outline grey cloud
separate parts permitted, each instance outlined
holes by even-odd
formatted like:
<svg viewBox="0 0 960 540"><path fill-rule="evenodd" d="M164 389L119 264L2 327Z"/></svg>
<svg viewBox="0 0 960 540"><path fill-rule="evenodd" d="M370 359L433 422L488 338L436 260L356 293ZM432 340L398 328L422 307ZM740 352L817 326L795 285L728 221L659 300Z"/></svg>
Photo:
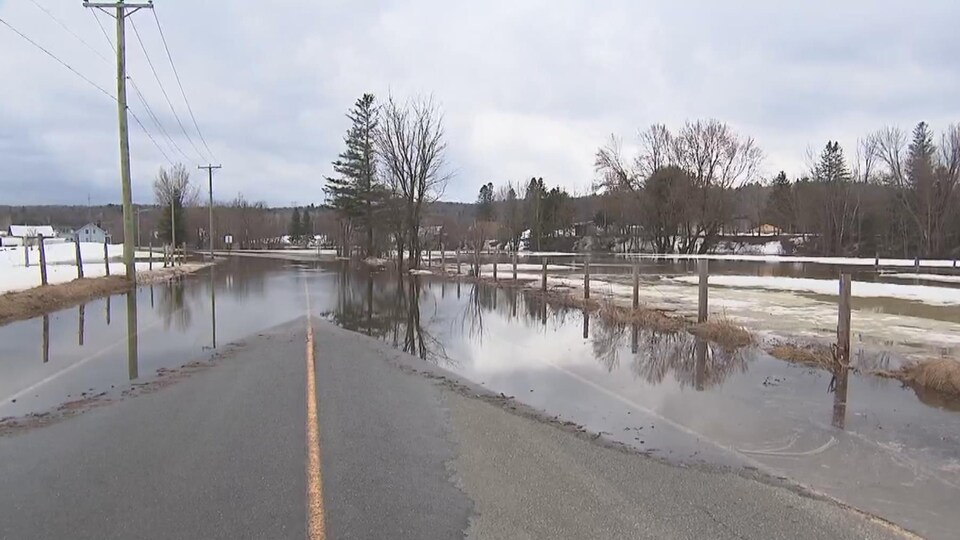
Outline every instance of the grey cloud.
<svg viewBox="0 0 960 540"><path fill-rule="evenodd" d="M668 3L548 1L463 3L434 0L371 2L285 0L268 3L163 1L156 6L205 136L225 168L218 177L218 192L224 200L238 193L275 204L320 202L324 177L341 148L345 111L362 92L402 96L431 92L444 107L449 139L451 167L457 174L447 193L451 199L472 200L481 183L524 179L534 175L582 192L591 184L593 152L613 132L630 141L637 129L658 121L673 125L699 117L716 117L755 137L768 154L766 169L799 173L807 146L819 148L828 137L852 146L857 138L889 122L906 125L924 119L939 127L960 118L953 98L960 86L953 56L960 42L951 26L960 13L956 2L828 1L783 3L758 0ZM18 190L21 202L81 202L92 188L111 198L117 178L115 107L109 100L0 27L1 56L0 149L11 148L14 141L32 141L30 150L5 151L0 169L0 187L22 186L18 178L43 177L58 190ZM27 2L0 2L0 14L112 91L111 69ZM164 160L135 125L132 129L136 199L150 200L149 181ZM136 45L130 42L130 71L170 134L180 133ZM104 54L111 52L89 14L77 4L39 0ZM137 15L137 24L185 124L191 128L150 17ZM131 98L131 109L147 122L142 106ZM180 134L177 142L189 155L194 153Z"/></svg>

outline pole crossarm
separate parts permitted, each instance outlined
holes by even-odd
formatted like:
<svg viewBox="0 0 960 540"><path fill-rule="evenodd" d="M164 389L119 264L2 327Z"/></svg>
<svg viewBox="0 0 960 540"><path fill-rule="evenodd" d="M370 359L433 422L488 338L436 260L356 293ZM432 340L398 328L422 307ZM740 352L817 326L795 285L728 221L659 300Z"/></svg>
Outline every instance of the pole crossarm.
<svg viewBox="0 0 960 540"><path fill-rule="evenodd" d="M116 2L112 3L104 2L88 2L84 1L82 7L91 8L95 8L116 19L116 15L107 10L117 10L124 18L133 14L142 9L153 9L153 2L143 3L136 3ZM131 10L127 13L124 13L124 10Z"/></svg>

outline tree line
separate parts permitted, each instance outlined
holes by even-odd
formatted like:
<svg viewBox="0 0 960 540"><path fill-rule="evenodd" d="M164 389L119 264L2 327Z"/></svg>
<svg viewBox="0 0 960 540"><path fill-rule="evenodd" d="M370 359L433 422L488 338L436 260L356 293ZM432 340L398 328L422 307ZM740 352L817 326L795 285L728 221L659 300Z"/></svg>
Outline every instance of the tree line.
<svg viewBox="0 0 960 540"><path fill-rule="evenodd" d="M614 137L595 153L596 189L602 201L597 221L629 238L631 249L643 248L666 253L706 253L715 249L723 236L739 229L737 222L746 219L758 232L762 225L772 225L780 232L807 235L806 249L824 255L955 257L960 249L960 190L960 124L949 125L938 138L925 122L918 123L910 136L897 127L885 127L859 140L851 160L837 141L828 141L818 156L809 156L808 172L792 180L783 171L768 181L758 174L764 156L753 139L739 134L722 122L711 120L686 123L675 133L659 123L639 133L639 150L630 158L623 153L621 141Z"/></svg>

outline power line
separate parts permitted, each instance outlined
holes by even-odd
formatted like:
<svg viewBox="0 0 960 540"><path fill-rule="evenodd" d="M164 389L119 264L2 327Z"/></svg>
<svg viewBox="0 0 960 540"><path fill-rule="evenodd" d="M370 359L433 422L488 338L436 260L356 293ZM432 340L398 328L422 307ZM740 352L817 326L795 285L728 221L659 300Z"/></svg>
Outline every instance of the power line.
<svg viewBox="0 0 960 540"><path fill-rule="evenodd" d="M55 55L45 48L37 43L15 28L2 18L0 18L0 22L15 33L35 47L40 50L67 69L86 82L114 101L118 99L106 90L85 76Z"/></svg>
<svg viewBox="0 0 960 540"><path fill-rule="evenodd" d="M158 17L155 10L152 10L160 36L173 71L183 98L185 102L194 125L203 144L211 157L215 157L204 138L198 124L189 101L185 93L182 83L175 65Z"/></svg>
<svg viewBox="0 0 960 540"><path fill-rule="evenodd" d="M95 88L112 100L117 103L117 98L65 62L48 50L15 28L2 18L0 18L0 22L23 39L44 53L70 71L75 75ZM158 149L168 162L172 163L164 150L159 145L142 123L131 110L131 114L157 149Z"/></svg>
<svg viewBox="0 0 960 540"><path fill-rule="evenodd" d="M173 166L173 162L166 153L160 146L143 124L135 113L128 107L128 111L135 121L137 123L157 149L159 150L166 160L171 167Z"/></svg>
<svg viewBox="0 0 960 540"><path fill-rule="evenodd" d="M190 159L164 128L161 122L148 103L137 85L132 78L132 77L127 76L140 102L158 130L166 139L170 146L180 154L185 160L190 161Z"/></svg>
<svg viewBox="0 0 960 540"><path fill-rule="evenodd" d="M127 77L136 93L140 102L157 127L160 132L166 139L171 148L175 149L186 161L190 161L190 159L163 126L158 117L153 111L149 104L146 100L132 76ZM96 10L90 10L91 15L94 19L101 32L111 49L116 53L116 48L113 43L102 24Z"/></svg>
<svg viewBox="0 0 960 540"><path fill-rule="evenodd" d="M35 0L30 0L34 5L59 25L67 32L101 59L109 64L110 62L105 56L72 30L69 27L46 8Z"/></svg>
<svg viewBox="0 0 960 540"><path fill-rule="evenodd" d="M135 22L131 19L131 24L141 49L153 74L170 109L182 132L199 156L203 160L203 155L193 141L187 132L169 97L146 49L140 35Z"/></svg>

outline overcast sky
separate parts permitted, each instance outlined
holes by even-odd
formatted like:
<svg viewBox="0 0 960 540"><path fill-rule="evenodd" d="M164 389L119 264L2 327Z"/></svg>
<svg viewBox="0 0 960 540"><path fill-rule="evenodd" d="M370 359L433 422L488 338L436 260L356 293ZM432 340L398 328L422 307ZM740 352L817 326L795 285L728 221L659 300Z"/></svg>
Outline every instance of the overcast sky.
<svg viewBox="0 0 960 540"><path fill-rule="evenodd" d="M960 1L663 1L448 1L276 0L268 2L155 0L155 6L200 128L214 155L203 158L223 165L215 186L217 199L232 199L237 193L275 205L321 203L323 178L342 146L346 111L363 92L400 97L431 93L444 109L452 179L446 199L472 201L482 183L525 180L534 175L576 193L588 193L593 177L593 154L612 132L633 144L638 129L659 121L674 127L696 118L716 118L755 138L765 153L764 172L769 176L784 168L792 177L804 171L808 147L818 152L828 139L840 140L850 157L857 138L888 123L908 128L923 119L937 130L960 120L960 72L958 68ZM0 204L95 203L120 202L116 103L0 24ZM0 0L0 16L109 92L117 92L111 47L81 0ZM206 153L181 98L151 14L143 10L132 17L192 144L184 137L128 24L128 71L165 128L190 160L169 147L130 88L130 106L173 161L183 161L194 170ZM151 179L166 160L130 118L135 202L151 202ZM97 51L91 51L33 3L46 8ZM112 39L114 21L101 14L100 19Z"/></svg>

